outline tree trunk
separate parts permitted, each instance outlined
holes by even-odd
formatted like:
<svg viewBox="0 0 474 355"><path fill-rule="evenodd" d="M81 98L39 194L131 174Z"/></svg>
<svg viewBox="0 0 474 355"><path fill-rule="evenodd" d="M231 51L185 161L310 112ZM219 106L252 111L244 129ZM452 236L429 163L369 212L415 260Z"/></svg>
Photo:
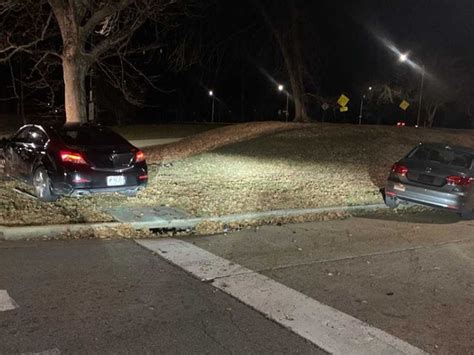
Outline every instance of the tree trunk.
<svg viewBox="0 0 474 355"><path fill-rule="evenodd" d="M85 80L87 71L87 64L77 56L67 57L65 56L63 60L63 70L65 90L65 105L66 123L82 123L87 121Z"/></svg>
<svg viewBox="0 0 474 355"><path fill-rule="evenodd" d="M294 105L295 112L294 121L301 122L305 122L309 121L306 111L305 92L303 76L304 76L304 64L302 58L298 18L298 12L293 1L291 1L289 10L290 14L287 33L283 30L279 30L268 14L264 6L260 4L260 8L266 22L273 34L276 40L282 54L290 81L292 98Z"/></svg>
<svg viewBox="0 0 474 355"><path fill-rule="evenodd" d="M294 120L297 122L308 122L309 118L306 111L306 93L304 83L304 78L305 68L301 46L300 21L301 17L294 1L290 1L291 13L291 18L292 18L290 31L291 35L290 45L292 45L292 76L293 76L292 83L295 105L295 116Z"/></svg>

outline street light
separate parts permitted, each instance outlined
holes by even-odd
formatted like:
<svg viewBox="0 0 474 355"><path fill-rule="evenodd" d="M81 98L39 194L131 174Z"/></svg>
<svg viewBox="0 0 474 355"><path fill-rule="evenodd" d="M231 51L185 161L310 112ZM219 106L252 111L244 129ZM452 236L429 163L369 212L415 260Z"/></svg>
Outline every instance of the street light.
<svg viewBox="0 0 474 355"><path fill-rule="evenodd" d="M421 79L420 92L418 109L416 126L420 127L421 110L423 94L425 75L425 65L423 64L422 63L421 67L418 65L414 65L415 68L421 68ZM400 54L399 59L401 62L405 62L409 59L408 58L407 54Z"/></svg>
<svg viewBox="0 0 474 355"><path fill-rule="evenodd" d="M211 118L211 122L214 123L215 107L215 98L213 90L210 90L209 93L209 95L212 99L212 105Z"/></svg>
<svg viewBox="0 0 474 355"><path fill-rule="evenodd" d="M364 93L361 98L360 108L359 121L359 125L361 125L363 116L363 110L364 100L366 97L366 96ZM373 87L371 86L369 86L368 89L370 91L372 91Z"/></svg>
<svg viewBox="0 0 474 355"><path fill-rule="evenodd" d="M287 90L286 92L286 104L285 117L285 121L288 122L289 110L289 94ZM284 86L281 84L278 85L278 89L280 92L284 91Z"/></svg>

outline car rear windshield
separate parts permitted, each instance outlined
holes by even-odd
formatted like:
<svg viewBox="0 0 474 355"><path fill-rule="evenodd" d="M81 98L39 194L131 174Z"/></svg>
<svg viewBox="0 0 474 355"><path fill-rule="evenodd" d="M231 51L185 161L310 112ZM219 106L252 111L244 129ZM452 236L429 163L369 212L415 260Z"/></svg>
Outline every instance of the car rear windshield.
<svg viewBox="0 0 474 355"><path fill-rule="evenodd" d="M58 133L67 145L82 146L104 146L127 145L128 143L124 138L109 129L101 127L80 126L82 127L69 127L59 130Z"/></svg>
<svg viewBox="0 0 474 355"><path fill-rule="evenodd" d="M471 167L473 159L473 155L467 152L452 149L447 147L420 146L411 153L408 158L417 160L424 161L436 162L441 164L459 168L468 169Z"/></svg>

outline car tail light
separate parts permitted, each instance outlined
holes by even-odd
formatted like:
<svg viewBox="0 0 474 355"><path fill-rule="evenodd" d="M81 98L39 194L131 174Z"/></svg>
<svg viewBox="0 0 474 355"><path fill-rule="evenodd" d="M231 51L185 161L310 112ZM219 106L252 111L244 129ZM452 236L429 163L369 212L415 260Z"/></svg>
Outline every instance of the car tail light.
<svg viewBox="0 0 474 355"><path fill-rule="evenodd" d="M148 175L146 174L142 175L141 175L137 178L140 180L147 180L148 179Z"/></svg>
<svg viewBox="0 0 474 355"><path fill-rule="evenodd" d="M407 167L402 165L399 163L395 163L392 167L391 171L392 173L404 176L408 173L408 169Z"/></svg>
<svg viewBox="0 0 474 355"><path fill-rule="evenodd" d="M471 184L474 180L472 177L456 176L448 176L446 179L447 183L451 185L460 186L467 186Z"/></svg>
<svg viewBox="0 0 474 355"><path fill-rule="evenodd" d="M145 161L145 156L143 152L139 150L135 153L135 161L137 162L141 162Z"/></svg>
<svg viewBox="0 0 474 355"><path fill-rule="evenodd" d="M84 165L88 164L87 163L81 154L77 152L67 151L60 151L60 155L62 162L69 163Z"/></svg>

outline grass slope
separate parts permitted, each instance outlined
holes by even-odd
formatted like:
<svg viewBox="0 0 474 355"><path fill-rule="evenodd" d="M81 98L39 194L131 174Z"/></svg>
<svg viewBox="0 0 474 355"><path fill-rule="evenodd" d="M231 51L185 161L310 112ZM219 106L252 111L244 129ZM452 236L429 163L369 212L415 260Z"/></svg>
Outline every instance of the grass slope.
<svg viewBox="0 0 474 355"><path fill-rule="evenodd" d="M314 124L226 145L207 151L219 144L214 140L199 147L204 153L175 161L170 165L150 168L150 180L148 189L135 198L127 198L116 195L104 195L81 199L63 199L53 204L44 204L12 192L11 188L19 183L6 181L0 188L0 224L37 224L111 220L101 208L118 204L131 205L168 205L178 207L200 216L279 209L377 203L382 201L378 190L384 183L391 164L399 159L420 141L435 141L474 147L474 131L457 131L349 125ZM169 158L192 152L187 145L192 145L193 139L167 146L160 158ZM224 142L232 142L232 131L228 130L223 137Z"/></svg>

